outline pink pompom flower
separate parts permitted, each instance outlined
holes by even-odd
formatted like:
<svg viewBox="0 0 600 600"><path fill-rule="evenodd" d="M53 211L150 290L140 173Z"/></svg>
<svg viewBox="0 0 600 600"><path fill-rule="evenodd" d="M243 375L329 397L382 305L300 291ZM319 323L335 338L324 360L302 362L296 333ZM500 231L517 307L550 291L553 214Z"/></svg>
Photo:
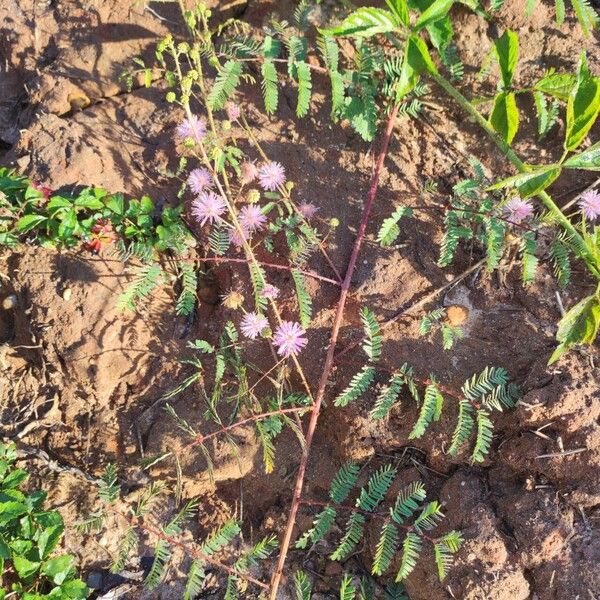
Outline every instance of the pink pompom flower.
<svg viewBox="0 0 600 600"><path fill-rule="evenodd" d="M280 290L275 286L270 284L266 284L260 293L260 297L267 299L275 299L280 295Z"/></svg>
<svg viewBox="0 0 600 600"><path fill-rule="evenodd" d="M226 211L227 207L223 198L211 191L207 191L201 193L192 203L192 214L203 226L206 222L213 223Z"/></svg>
<svg viewBox="0 0 600 600"><path fill-rule="evenodd" d="M209 170L203 167L197 168L191 171L188 177L188 184L193 193L197 195L203 192L207 188L211 187L213 184L213 179Z"/></svg>
<svg viewBox="0 0 600 600"><path fill-rule="evenodd" d="M530 201L524 200L518 197L513 197L504 206L504 216L509 223L517 225L521 223L533 214L533 207Z"/></svg>
<svg viewBox="0 0 600 600"><path fill-rule="evenodd" d="M582 195L578 203L585 217L590 220L594 220L600 216L600 193L595 190L589 190Z"/></svg>
<svg viewBox="0 0 600 600"><path fill-rule="evenodd" d="M256 205L247 205L242 208L239 215L239 221L242 228L249 233L256 231L262 228L267 221L267 217L262 213L260 207Z"/></svg>
<svg viewBox="0 0 600 600"><path fill-rule="evenodd" d="M305 331L297 322L283 321L276 330L273 337L273 344L277 347L277 351L281 356L288 357L297 354L307 343L307 339L305 336Z"/></svg>
<svg viewBox="0 0 600 600"><path fill-rule="evenodd" d="M191 117L186 119L177 126L177 136L182 140L191 139L199 143L203 140L207 132L207 124L204 118L199 118L193 114Z"/></svg>
<svg viewBox="0 0 600 600"><path fill-rule="evenodd" d="M274 191L286 182L285 168L278 162L273 161L262 166L259 170L259 181L262 188L268 191Z"/></svg>
<svg viewBox="0 0 600 600"><path fill-rule="evenodd" d="M269 325L268 321L265 316L252 312L244 315L240 325L240 329L245 336L251 339L256 339Z"/></svg>
<svg viewBox="0 0 600 600"><path fill-rule="evenodd" d="M320 209L312 203L304 202L297 207L299 213L307 220L313 218L316 212Z"/></svg>

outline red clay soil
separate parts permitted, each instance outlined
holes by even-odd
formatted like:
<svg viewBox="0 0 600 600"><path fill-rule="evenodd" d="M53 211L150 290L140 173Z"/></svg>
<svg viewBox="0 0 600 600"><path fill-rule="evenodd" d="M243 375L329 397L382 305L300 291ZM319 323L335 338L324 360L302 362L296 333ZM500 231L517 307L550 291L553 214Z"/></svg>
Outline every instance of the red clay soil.
<svg viewBox="0 0 600 600"><path fill-rule="evenodd" d="M491 454L482 466L472 467L464 455L452 458L445 453L456 414L452 409L422 440L408 440L416 409L405 401L384 422L369 420L370 396L341 410L328 406L322 413L308 469L304 497L323 499L334 472L347 460L397 463L403 482L420 478L445 505L446 527L460 529L466 540L446 581L441 585L428 560L409 577L406 586L410 600L590 600L600 597L600 391L598 347L573 352L550 369L546 366L560 314L550 267L542 264L537 283L524 290L509 260L491 277L478 270L427 306L462 306L467 334L451 353L442 351L440 340L420 338L417 324L424 311L414 310L386 330L384 364L391 369L408 361L421 377L434 371L445 384L457 386L487 365L504 366L525 392L522 403L499 418ZM187 341L216 338L221 323L235 315L220 302L222 293L247 286L245 275L236 265L218 266L201 279L198 308L192 324L174 314L170 290L158 293L135 315L117 312L114 301L128 280L129 267L112 256L24 247L2 253L0 296L17 295L18 306L0 314L0 405L3 437L15 440L53 501L71 525L90 508L93 486L82 474L98 477L107 461L117 462L130 490L149 478L137 468L142 456L185 443L179 430L165 417L158 400L191 371L177 359L192 356ZM0 9L2 71L0 109L0 164L11 165L53 189L95 184L134 197L147 193L160 204L175 202L178 184L163 173L175 165L174 127L182 115L165 102L162 89L124 88L118 77L136 55L151 55L151 46L167 32L180 33L176 12L170 4L97 0L58 0L51 2L4 0ZM427 180L434 180L443 194L468 172L467 156L474 154L498 177L511 173L503 158L458 109L434 90L430 99L434 107L420 120L399 120L354 280L341 339L342 348L359 336L358 308L367 304L382 319L389 318L450 281L482 257L464 251L449 270L436 265L442 230L438 213L428 211L405 223L399 245L382 251L374 242L377 226L398 202L431 203L420 191ZM369 183L373 158L370 147L346 127L329 123L325 80L315 82L317 108L302 122L293 117L293 87L287 87L276 119L263 116L259 89L245 89L244 105L268 152L283 163L301 198L318 204L323 221L337 216L341 223L327 249L338 268L347 263ZM291 432L278 439L276 472L264 475L259 444L249 429L240 433L237 459L219 442L214 444L214 480L210 480L202 454L192 455L184 466L184 497L200 497L202 510L193 531L205 532L236 511L242 498L246 534L282 533L301 451ZM509 26L521 36L519 84L530 82L548 68L573 69L582 48L587 46L592 70L600 75L600 39L584 40L574 19L557 28L550 3L541 1L530 20L523 15L522 1L508 1L493 25L458 8L456 37L464 64L480 66L497 32ZM316 313L309 345L301 360L316 387L338 294L337 287L311 281ZM118 534L116 527L100 539L69 532L67 544L86 572L106 569ZM538 146L532 107L525 104L517 147L524 157L547 162L561 153L561 127ZM307 554L291 551L288 565L319 573L316 598L331 598L342 568L327 561L327 545ZM127 598L181 598L181 579L175 570L156 592L142 592L138 581L143 561L128 566L131 582ZM258 28L275 8L284 18L292 14L293 2L237 2L237 13ZM200 401L193 387L172 400L178 413L202 429ZM337 363L329 398L346 386L360 358L351 351ZM561 179L551 192L565 203L593 181L579 175ZM575 281L561 296L566 307L590 291L591 282L576 268ZM342 569L355 573L369 572L369 551L351 557ZM290 289L288 272L273 273L273 284ZM330 277L327 264L316 255L309 267ZM302 509L297 525L304 531L314 512ZM475 85L475 69L467 69L465 90ZM219 598L217 579L203 598ZM106 575L104 589L119 583ZM174 477L166 467L153 474ZM282 305L293 311L291 295Z"/></svg>

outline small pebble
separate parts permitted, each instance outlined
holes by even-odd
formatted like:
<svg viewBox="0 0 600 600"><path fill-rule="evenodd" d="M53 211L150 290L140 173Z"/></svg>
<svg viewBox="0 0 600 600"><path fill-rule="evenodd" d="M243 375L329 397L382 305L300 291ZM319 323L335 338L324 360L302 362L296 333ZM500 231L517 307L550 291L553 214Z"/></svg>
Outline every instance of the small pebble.
<svg viewBox="0 0 600 600"><path fill-rule="evenodd" d="M3 309L7 310L11 310L15 308L18 304L17 297L15 294L11 294L3 299L2 304Z"/></svg>
<svg viewBox="0 0 600 600"><path fill-rule="evenodd" d="M72 289L70 288L65 288L62 295L63 300L67 301L66 302L70 301L70 300L72 296Z"/></svg>

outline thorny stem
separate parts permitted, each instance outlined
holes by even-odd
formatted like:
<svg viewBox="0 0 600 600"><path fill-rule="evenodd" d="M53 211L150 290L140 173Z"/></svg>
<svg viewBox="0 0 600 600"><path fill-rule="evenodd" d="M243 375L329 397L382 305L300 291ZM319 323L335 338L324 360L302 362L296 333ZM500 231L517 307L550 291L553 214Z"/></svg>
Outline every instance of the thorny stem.
<svg viewBox="0 0 600 600"><path fill-rule="evenodd" d="M170 545L180 548L189 556L206 563L210 564L219 569L224 571L237 578L243 579L261 588L268 590L269 586L262 581L258 580L246 573L239 572L238 570L215 559L200 550L164 533L164 532L157 528L144 522L142 519L130 516L110 506L109 511L125 520L132 527L137 527L168 543Z"/></svg>
<svg viewBox="0 0 600 600"><path fill-rule="evenodd" d="M281 549L277 566L271 581L270 600L276 600L278 590L281 580L299 506L311 447L327 385L333 365L335 350L340 329L343 321L346 301L352 283L352 279L360 250L363 242L370 215L377 193L380 175L386 156L398 111L399 106L395 104L388 118L380 152L372 176L369 192L343 282L332 328L328 350L306 433L306 441L302 454L298 470L292 502L285 531L281 545Z"/></svg>
<svg viewBox="0 0 600 600"><path fill-rule="evenodd" d="M206 435L200 436L184 446L177 454L183 453L196 446L201 445L210 439L229 432L244 425L274 416L292 413L306 412L311 407L293 407L295 408L280 409L252 416L237 422Z"/></svg>
<svg viewBox="0 0 600 600"><path fill-rule="evenodd" d="M485 131L506 157L521 173L529 172L527 165L522 161L509 144L504 141L475 107L446 79L438 72L429 74L439 86L451 96ZM547 192L542 191L537 194L551 215L559 222L576 244L584 259L590 271L596 278L600 279L600 269L596 266L594 258L587 248L584 239Z"/></svg>

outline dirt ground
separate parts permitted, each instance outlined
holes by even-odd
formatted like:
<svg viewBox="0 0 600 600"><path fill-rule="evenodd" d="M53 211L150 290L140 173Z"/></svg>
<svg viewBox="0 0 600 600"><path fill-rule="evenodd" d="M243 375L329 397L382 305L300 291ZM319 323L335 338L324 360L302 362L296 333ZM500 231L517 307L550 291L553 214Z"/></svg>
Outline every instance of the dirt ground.
<svg viewBox="0 0 600 600"><path fill-rule="evenodd" d="M491 454L480 468L443 453L454 420L447 415L421 441L407 441L415 410L406 401L384 423L368 420L372 397L342 409L326 408L313 446L305 497L322 499L334 472L347 460L397 463L407 482L418 477L444 502L448 527L462 530L466 541L447 580L441 585L427 560L409 578L406 587L410 600L591 600L600 598L600 391L598 347L570 354L553 368L546 367L560 315L550 268L543 265L536 284L524 290L515 270L488 277L479 270L427 307L456 304L468 310L467 335L451 354L443 351L439 340L418 337L419 310L408 314L386 331L385 363L390 369L408 361L422 377L434 371L445 384L457 386L487 365L504 366L525 392L521 404L499 418ZM17 442L52 501L72 524L90 508L93 485L84 476L98 477L107 461L118 463L126 489L145 481L137 465L147 455L181 443L181 435L160 409L159 399L191 371L177 360L194 355L185 344L197 338L212 339L229 313L218 297L246 281L236 266L220 266L200 281L200 304L191 326L175 316L168 291L156 294L136 315L118 313L114 299L127 280L128 267L112 256L24 247L0 254L0 297L16 294L17 308L0 313L0 406L2 435ZM182 115L164 101L164 91L136 86L129 93L118 78L134 56L151 56L151 45L168 32L180 33L175 10L169 4L99 0L2 0L0 10L0 165L11 165L53 189L93 184L134 197L146 193L160 203L174 203L178 184L163 173L175 164L174 127ZM442 226L435 212L406 222L398 246L382 251L374 242L377 226L397 202L430 201L419 193L427 180L434 180L444 194L468 171L467 155L476 155L497 177L511 173L499 153L462 114L433 90L430 109L420 121L402 119L393 138L368 239L360 259L341 342L342 348L359 334L358 309L367 304L382 320L402 311L464 271L481 257L464 252L449 270L435 266ZM334 263L344 269L368 186L373 154L349 128L329 123L325 80L315 81L317 109L301 122L294 117L292 86L286 88L277 119L263 116L258 89L244 89L244 105L269 154L282 161L301 198L319 205L322 220L338 217L342 223L327 246ZM278 439L276 473L264 475L259 445L250 432L242 433L238 460L217 445L213 482L200 452L184 466L184 496L202 499L196 531L200 534L243 507L246 536L282 532L300 451L292 433ZM582 48L587 48L592 71L600 75L600 36L585 41L573 17L558 29L549 2L540 3L530 20L523 15L523 1L507 1L493 26L459 8L456 39L467 70L464 86L469 90L494 36L506 26L518 31L522 43L518 83L527 83L548 68L573 69ZM114 535L98 539L69 532L66 545L79 557L85 573L101 573L101 591L131 583L127 598L181 598L181 584L175 572L155 593L140 592L139 579L150 552L121 579L106 573ZM314 285L315 323L302 363L316 379L323 360L337 289ZM561 127L537 147L533 108L524 103L517 149L527 158L548 161L561 153ZM339 582L339 571L327 565L325 548L308 555L290 552L290 564L321 574L316 587L324 599ZM289 19L293 2L248 1L229 8L259 28L273 9ZM202 428L199 401L192 387L172 401L179 414ZM554 196L566 203L594 180L578 175L553 185ZM574 283L560 296L567 307L589 292L591 283L576 269ZM344 387L356 369L351 352L337 366L330 397ZM368 557L358 554L343 567L359 574L368 571ZM284 289L290 285L287 272L274 273L272 282ZM326 262L315 255L310 268L330 276ZM304 531L313 513L303 511L298 523ZM216 586L206 597L219 597Z"/></svg>

